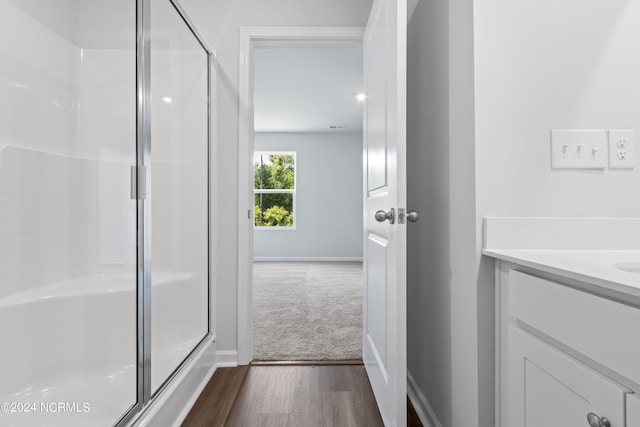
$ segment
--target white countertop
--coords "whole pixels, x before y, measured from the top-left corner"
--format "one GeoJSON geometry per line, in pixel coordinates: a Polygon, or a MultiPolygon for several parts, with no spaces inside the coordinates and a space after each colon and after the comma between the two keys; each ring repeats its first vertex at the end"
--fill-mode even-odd
{"type": "Polygon", "coordinates": [[[616,265],[636,263],[640,270],[640,251],[556,250],[506,249],[484,249],[483,254],[489,256],[564,277],[587,283],[599,287],[635,296],[640,298],[640,272],[628,272],[616,267],[616,265]]]}
{"type": "Polygon", "coordinates": [[[583,282],[597,287],[640,297],[640,218],[497,218],[484,219],[483,254],[492,257],[549,273],[583,282]],[[626,268],[632,271],[626,271],[618,267],[626,268]]]}

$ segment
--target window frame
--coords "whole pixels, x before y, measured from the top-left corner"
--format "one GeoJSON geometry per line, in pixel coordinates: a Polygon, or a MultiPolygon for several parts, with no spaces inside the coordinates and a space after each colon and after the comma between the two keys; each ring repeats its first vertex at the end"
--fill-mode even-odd
{"type": "MultiPolygon", "coordinates": [[[[292,204],[293,222],[291,226],[265,226],[255,225],[255,207],[253,211],[254,230],[261,230],[282,231],[286,230],[293,231],[297,228],[297,184],[298,161],[297,151],[293,150],[254,150],[253,155],[253,165],[255,165],[255,161],[256,155],[268,156],[269,155],[289,155],[293,156],[294,172],[293,189],[256,189],[254,183],[253,193],[254,207],[255,205],[255,196],[259,194],[292,194],[292,204]]],[[[254,169],[252,166],[252,173],[254,169]]]]}

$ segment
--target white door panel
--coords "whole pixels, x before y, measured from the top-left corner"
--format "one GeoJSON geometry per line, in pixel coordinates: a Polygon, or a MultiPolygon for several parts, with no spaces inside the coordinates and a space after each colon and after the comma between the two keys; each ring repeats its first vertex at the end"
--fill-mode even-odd
{"type": "Polygon", "coordinates": [[[365,65],[367,96],[367,153],[367,188],[370,195],[377,191],[387,191],[387,160],[386,127],[387,114],[386,107],[386,78],[385,68],[387,61],[385,49],[376,47],[385,47],[385,40],[386,26],[384,22],[386,18],[383,9],[379,7],[376,14],[372,14],[365,38],[365,59],[365,65]]]}
{"type": "Polygon", "coordinates": [[[363,359],[385,426],[406,426],[406,224],[398,224],[398,208],[406,207],[406,0],[375,0],[364,36],[364,77],[367,97],[365,110],[364,137],[364,225],[364,238],[365,286],[363,328],[363,359]],[[379,222],[374,218],[377,211],[389,212],[393,207],[396,220],[379,222]]]}
{"type": "Polygon", "coordinates": [[[385,238],[369,233],[367,251],[368,255],[366,292],[367,298],[366,304],[368,311],[365,320],[365,338],[368,344],[365,348],[364,359],[367,364],[377,364],[381,370],[386,383],[387,348],[386,331],[387,293],[387,271],[386,266],[388,242],[385,238]]]}

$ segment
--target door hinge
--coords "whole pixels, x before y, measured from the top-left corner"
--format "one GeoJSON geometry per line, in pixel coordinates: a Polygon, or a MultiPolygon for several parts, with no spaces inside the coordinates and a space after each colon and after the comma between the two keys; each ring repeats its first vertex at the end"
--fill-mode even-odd
{"type": "Polygon", "coordinates": [[[131,192],[131,199],[136,200],[142,200],[146,198],[146,170],[145,166],[130,166],[131,192]]]}

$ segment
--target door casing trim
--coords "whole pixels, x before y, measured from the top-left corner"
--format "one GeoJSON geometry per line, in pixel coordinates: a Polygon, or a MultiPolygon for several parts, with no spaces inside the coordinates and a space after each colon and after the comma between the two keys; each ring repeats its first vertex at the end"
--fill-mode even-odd
{"type": "Polygon", "coordinates": [[[251,363],[253,356],[253,302],[252,293],[253,233],[253,209],[252,162],[254,127],[253,82],[254,72],[253,49],[256,42],[335,41],[363,41],[364,27],[276,27],[252,26],[240,28],[239,85],[238,174],[238,187],[239,191],[238,210],[239,215],[238,228],[237,302],[237,331],[238,365],[245,365],[251,363]]]}

